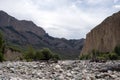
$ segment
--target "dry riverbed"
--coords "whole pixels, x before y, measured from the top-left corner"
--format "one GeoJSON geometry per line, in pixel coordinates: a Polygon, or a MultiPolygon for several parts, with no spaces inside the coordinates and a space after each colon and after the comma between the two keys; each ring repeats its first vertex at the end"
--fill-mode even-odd
{"type": "Polygon", "coordinates": [[[6,62],[0,63],[0,80],[120,80],[120,61],[108,61],[104,63],[89,62],[88,60],[86,61],[73,60],[69,61],[68,60],[66,61],[60,61],[57,63],[38,62],[22,62],[16,61],[18,62],[6,62]]]}

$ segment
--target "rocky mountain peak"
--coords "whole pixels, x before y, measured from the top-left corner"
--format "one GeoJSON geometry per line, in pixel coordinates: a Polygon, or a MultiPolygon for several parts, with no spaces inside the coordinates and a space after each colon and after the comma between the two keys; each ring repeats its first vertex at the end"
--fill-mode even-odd
{"type": "Polygon", "coordinates": [[[5,26],[10,26],[14,27],[15,30],[22,32],[31,31],[36,34],[42,36],[46,34],[44,30],[40,27],[39,27],[32,22],[33,21],[19,20],[9,15],[5,12],[4,11],[0,11],[0,26],[4,27],[5,26]]]}

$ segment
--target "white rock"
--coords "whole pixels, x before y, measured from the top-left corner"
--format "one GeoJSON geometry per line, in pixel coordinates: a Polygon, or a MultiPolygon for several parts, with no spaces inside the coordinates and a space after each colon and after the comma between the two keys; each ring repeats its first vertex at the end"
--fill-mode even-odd
{"type": "Polygon", "coordinates": [[[70,73],[65,74],[70,77],[73,75],[70,73]]]}
{"type": "Polygon", "coordinates": [[[112,71],[110,70],[107,71],[109,72],[107,73],[112,74],[112,71]]]}
{"type": "Polygon", "coordinates": [[[62,75],[60,75],[59,78],[60,80],[64,80],[64,76],[62,75]]]}
{"type": "Polygon", "coordinates": [[[85,69],[81,71],[83,72],[81,73],[86,74],[87,72],[87,70],[85,69]]]}
{"type": "Polygon", "coordinates": [[[116,77],[117,79],[117,75],[111,75],[111,77],[115,79],[116,77]]]}
{"type": "Polygon", "coordinates": [[[13,73],[15,70],[14,68],[10,68],[10,69],[13,73]]]}
{"type": "MultiPolygon", "coordinates": [[[[5,80],[56,80],[54,79],[61,80],[91,80],[120,80],[120,72],[114,71],[103,72],[99,72],[99,69],[104,68],[102,67],[109,65],[107,64],[111,65],[111,63],[110,62],[104,63],[90,63],[87,61],[76,62],[71,60],[72,61],[68,60],[70,61],[59,61],[59,63],[48,63],[50,64],[43,62],[39,62],[41,63],[35,62],[5,62],[0,64],[0,66],[3,66],[1,67],[0,68],[0,79],[5,80]],[[70,65],[70,69],[67,70],[67,66],[68,68],[70,65]]],[[[114,61],[115,63],[117,62],[115,61],[114,61]]],[[[119,60],[118,63],[120,62],[119,60]]],[[[113,63],[112,65],[114,65],[113,63]]]]}
{"type": "Polygon", "coordinates": [[[37,68],[38,66],[37,65],[33,65],[33,68],[37,68]]]}
{"type": "Polygon", "coordinates": [[[11,77],[10,80],[24,80],[18,77],[11,77]]]}
{"type": "Polygon", "coordinates": [[[0,75],[4,73],[2,72],[4,71],[0,70],[0,75]]]}
{"type": "Polygon", "coordinates": [[[57,69],[61,69],[61,66],[60,65],[56,65],[55,68],[57,69]]]}

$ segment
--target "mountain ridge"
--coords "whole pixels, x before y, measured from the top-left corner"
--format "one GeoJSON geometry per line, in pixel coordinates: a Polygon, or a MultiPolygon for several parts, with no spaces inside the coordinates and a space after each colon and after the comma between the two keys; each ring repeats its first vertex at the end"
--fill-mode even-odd
{"type": "Polygon", "coordinates": [[[67,59],[73,59],[77,58],[78,55],[79,57],[79,52],[80,52],[84,42],[84,39],[73,40],[69,40],[61,38],[55,38],[51,36],[47,33],[46,32],[43,28],[39,27],[31,21],[23,20],[19,20],[9,15],[5,12],[4,11],[0,11],[0,29],[3,33],[6,41],[7,41],[7,43],[15,44],[16,45],[20,45],[22,47],[26,47],[27,45],[31,45],[36,49],[41,49],[45,47],[49,48],[54,51],[54,52],[59,54],[63,57],[67,59]]]}

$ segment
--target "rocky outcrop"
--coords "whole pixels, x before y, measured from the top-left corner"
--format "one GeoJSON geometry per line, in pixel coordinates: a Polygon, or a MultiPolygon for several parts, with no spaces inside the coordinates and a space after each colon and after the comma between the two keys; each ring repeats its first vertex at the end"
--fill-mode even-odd
{"type": "Polygon", "coordinates": [[[22,60],[22,53],[17,51],[14,51],[10,49],[6,49],[4,55],[4,59],[7,61],[16,61],[20,60],[20,57],[22,60]],[[12,55],[12,56],[11,57],[11,55],[12,55]]]}
{"type": "Polygon", "coordinates": [[[85,54],[90,53],[93,49],[96,50],[100,51],[101,52],[110,52],[114,50],[115,46],[119,45],[120,43],[120,10],[119,12],[114,14],[111,16],[107,18],[100,24],[89,32],[86,37],[85,44],[82,50],[81,54],[85,54]]]}
{"type": "Polygon", "coordinates": [[[34,48],[38,49],[45,48],[45,47],[49,48],[55,52],[55,53],[59,53],[63,58],[70,59],[74,59],[78,57],[83,45],[84,39],[74,40],[69,40],[65,39],[55,38],[49,35],[40,27],[36,25],[31,21],[22,20],[18,20],[15,18],[9,15],[3,11],[0,11],[0,31],[3,32],[4,36],[6,40],[7,44],[13,45],[13,44],[21,47],[24,48],[28,45],[32,45],[34,48]]]}

